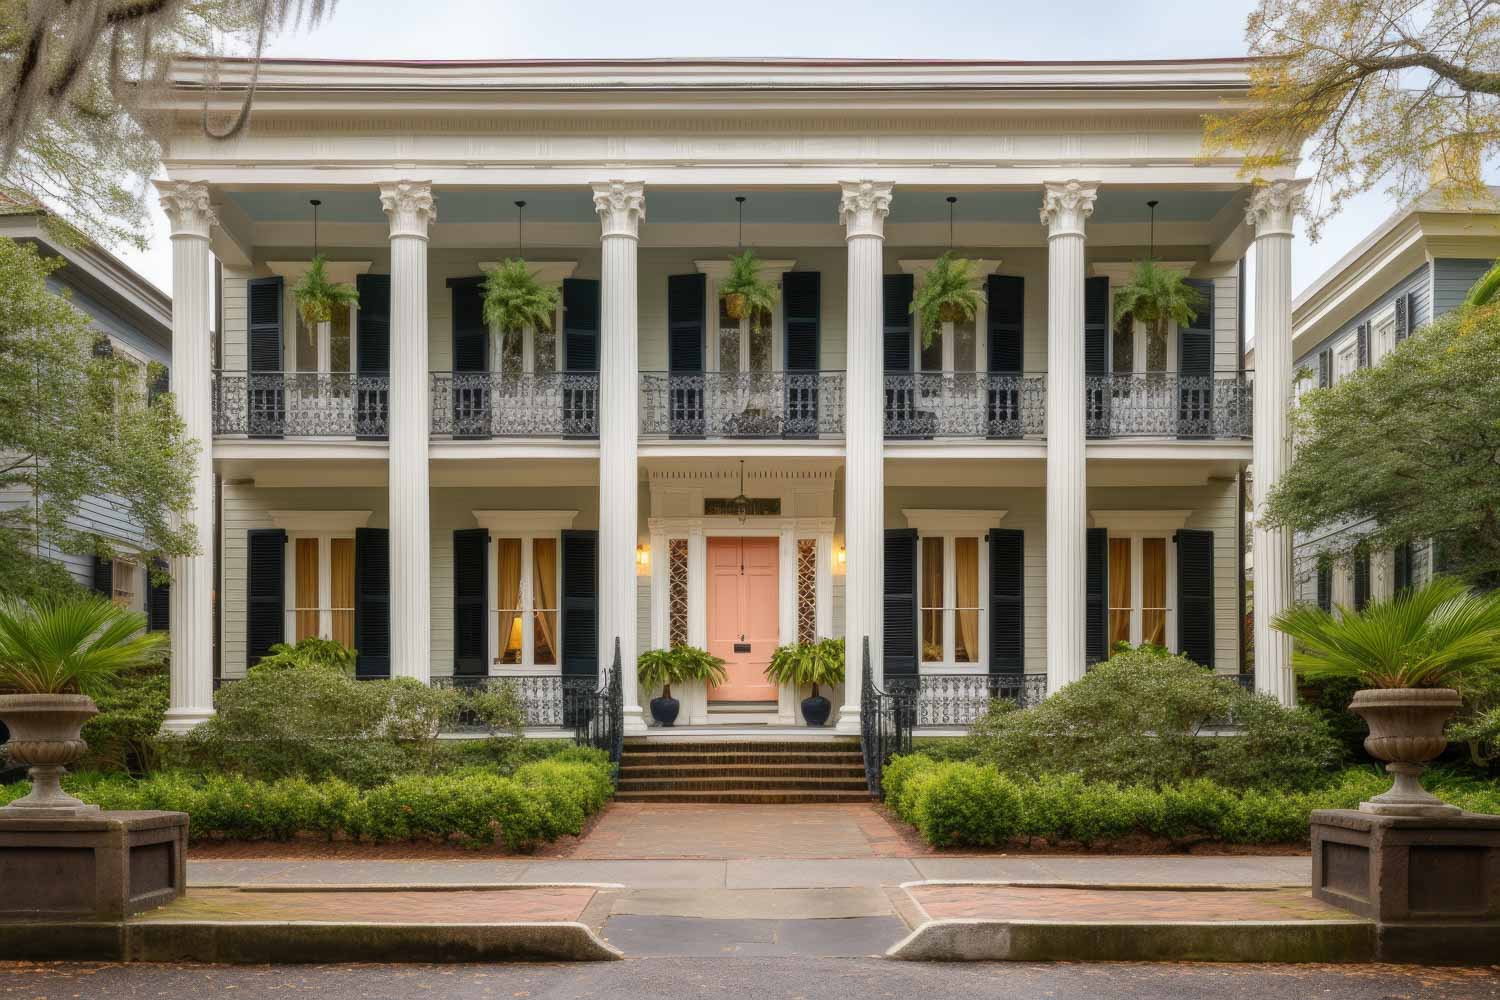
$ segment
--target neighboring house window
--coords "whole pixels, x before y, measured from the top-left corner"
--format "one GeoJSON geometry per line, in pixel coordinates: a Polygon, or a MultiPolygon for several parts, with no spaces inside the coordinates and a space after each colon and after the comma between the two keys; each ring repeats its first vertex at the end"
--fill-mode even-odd
{"type": "Polygon", "coordinates": [[[1350,338],[1347,342],[1336,349],[1334,356],[1334,371],[1333,384],[1338,384],[1358,369],[1358,346],[1355,338],[1350,338]]]}
{"type": "Polygon", "coordinates": [[[497,663],[514,666],[555,666],[558,662],[559,539],[556,533],[517,537],[496,538],[496,597],[495,626],[497,663]]]}
{"type": "Polygon", "coordinates": [[[1396,328],[1394,309],[1387,309],[1382,318],[1376,320],[1372,325],[1371,350],[1371,365],[1378,364],[1387,353],[1394,348],[1396,328]]]}
{"type": "Polygon", "coordinates": [[[353,534],[309,533],[293,532],[288,537],[291,558],[287,560],[285,593],[290,595],[287,633],[294,642],[313,637],[336,641],[352,649],[354,645],[355,542],[353,534]]]}
{"type": "Polygon", "coordinates": [[[987,547],[980,544],[981,539],[973,535],[927,534],[920,538],[919,580],[921,661],[927,665],[976,665],[984,661],[983,627],[984,597],[981,581],[986,578],[987,547]]]}
{"type": "Polygon", "coordinates": [[[117,558],[113,560],[111,598],[114,604],[124,609],[135,609],[138,590],[136,575],[137,565],[128,559],[117,558]]]}
{"type": "Polygon", "coordinates": [[[1110,645],[1123,641],[1133,644],[1148,643],[1167,646],[1174,645],[1171,598],[1174,591],[1168,537],[1148,534],[1117,534],[1112,531],[1108,539],[1109,611],[1108,636],[1110,645]]]}

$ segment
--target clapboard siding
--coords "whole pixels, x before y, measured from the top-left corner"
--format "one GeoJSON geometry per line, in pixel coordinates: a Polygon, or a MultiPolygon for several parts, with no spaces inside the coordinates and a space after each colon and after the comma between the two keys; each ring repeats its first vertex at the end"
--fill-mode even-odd
{"type": "MultiPolygon", "coordinates": [[[[1346,346],[1346,342],[1354,338],[1359,327],[1387,309],[1397,297],[1409,293],[1413,295],[1412,330],[1432,320],[1430,284],[1428,266],[1423,264],[1379,295],[1372,304],[1359,312],[1347,323],[1315,345],[1296,361],[1294,368],[1309,367],[1316,373],[1319,353],[1327,349],[1339,350],[1346,346]]],[[[1467,293],[1468,285],[1464,285],[1463,292],[1467,293]]]]}
{"type": "Polygon", "coordinates": [[[1475,282],[1487,272],[1494,262],[1486,259],[1471,259],[1437,258],[1433,263],[1432,293],[1436,311],[1435,315],[1441,316],[1459,307],[1475,282]]]}
{"type": "Polygon", "coordinates": [[[1214,317],[1214,370],[1218,373],[1238,371],[1240,367],[1238,317],[1239,277],[1236,273],[1215,278],[1213,282],[1214,289],[1212,306],[1214,317]]]}

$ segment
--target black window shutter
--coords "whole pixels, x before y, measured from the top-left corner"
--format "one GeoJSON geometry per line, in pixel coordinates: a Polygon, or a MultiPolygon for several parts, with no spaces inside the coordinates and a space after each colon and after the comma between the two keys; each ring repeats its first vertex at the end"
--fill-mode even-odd
{"type": "Polygon", "coordinates": [[[785,345],[785,434],[790,437],[816,436],[818,432],[821,296],[821,274],[816,271],[792,271],[784,274],[782,281],[785,345]]]}
{"type": "Polygon", "coordinates": [[[706,274],[669,275],[667,291],[668,337],[668,412],[671,433],[676,436],[702,436],[706,430],[703,384],[706,295],[706,274]]]}
{"type": "MultiPolygon", "coordinates": [[[[356,283],[359,299],[356,312],[357,334],[356,372],[360,377],[388,377],[390,373],[390,276],[385,274],[363,274],[357,276],[356,283]]],[[[356,427],[358,437],[370,439],[384,438],[387,433],[389,410],[389,388],[369,386],[356,388],[356,427]]]]}
{"type": "Polygon", "coordinates": [[[989,275],[987,283],[988,351],[988,368],[991,373],[1020,374],[1024,369],[1024,277],[1008,275],[989,275]]]}
{"type": "Polygon", "coordinates": [[[597,372],[599,368],[600,305],[600,281],[593,279],[568,278],[563,281],[562,291],[564,347],[564,369],[573,372],[597,372]]]}
{"type": "MultiPolygon", "coordinates": [[[[152,574],[147,571],[146,599],[147,631],[167,631],[170,626],[170,583],[157,584],[152,578],[152,574]]],[[[165,570],[165,565],[158,562],[157,571],[165,570]]]]}
{"type": "Polygon", "coordinates": [[[1404,295],[1405,307],[1405,312],[1407,323],[1406,336],[1409,336],[1416,331],[1418,326],[1417,315],[1417,296],[1415,292],[1411,292],[1404,295]]]}
{"type": "Polygon", "coordinates": [[[1399,595],[1410,588],[1413,582],[1412,577],[1413,547],[1410,542],[1405,542],[1395,547],[1393,551],[1393,582],[1394,592],[1399,595]]]}
{"type": "Polygon", "coordinates": [[[1332,564],[1326,559],[1319,558],[1316,573],[1316,602],[1318,607],[1325,612],[1332,610],[1332,564]]]}
{"type": "MultiPolygon", "coordinates": [[[[1084,353],[1086,385],[1089,377],[1106,377],[1110,371],[1109,279],[1103,276],[1085,278],[1084,301],[1084,353]]],[[[1089,436],[1108,436],[1110,424],[1110,405],[1111,393],[1108,386],[1096,384],[1085,391],[1086,428],[1089,436]]]]}
{"type": "Polygon", "coordinates": [[[1318,353],[1319,370],[1318,375],[1318,388],[1326,388],[1332,385],[1332,349],[1326,349],[1318,353]]]}
{"type": "Polygon", "coordinates": [[[1186,657],[1203,666],[1212,668],[1215,663],[1214,537],[1212,531],[1187,529],[1180,529],[1174,535],[1177,551],[1177,634],[1179,651],[1186,657]]]}
{"type": "MultiPolygon", "coordinates": [[[[885,678],[916,675],[918,671],[917,545],[918,533],[913,529],[886,529],[884,537],[884,585],[883,674],[885,678]]],[[[863,637],[850,637],[856,641],[863,637]]]]}
{"type": "Polygon", "coordinates": [[[1369,555],[1355,556],[1353,567],[1354,611],[1359,612],[1364,610],[1369,601],[1371,593],[1371,568],[1369,555]]]}
{"type": "Polygon", "coordinates": [[[454,674],[461,676],[482,676],[488,672],[488,593],[489,531],[484,528],[454,530],[453,535],[453,558],[454,674]]]}
{"type": "Polygon", "coordinates": [[[883,338],[884,368],[887,373],[900,372],[909,372],[913,370],[913,354],[914,318],[910,311],[914,290],[914,277],[909,274],[888,274],[883,277],[883,338]]]}
{"type": "Polygon", "coordinates": [[[170,369],[163,365],[154,375],[149,382],[147,399],[148,403],[154,403],[157,398],[170,391],[170,369]]]}
{"type": "Polygon", "coordinates": [[[1107,528],[1089,528],[1086,532],[1086,588],[1085,595],[1086,663],[1091,665],[1108,659],[1108,541],[1107,528]]]}
{"type": "Polygon", "coordinates": [[[388,529],[358,528],[355,537],[355,621],[356,675],[362,678],[389,677],[391,672],[390,545],[388,529]]]}
{"type": "Polygon", "coordinates": [[[1411,299],[1409,295],[1400,295],[1395,299],[1394,306],[1395,325],[1394,332],[1394,339],[1396,343],[1400,343],[1409,336],[1411,299]]]}
{"type": "Polygon", "coordinates": [[[1179,374],[1186,377],[1179,386],[1179,435],[1185,437],[1207,437],[1213,434],[1214,316],[1214,284],[1211,280],[1188,279],[1186,284],[1198,293],[1201,301],[1191,322],[1179,330],[1179,374]]]}
{"type": "Polygon", "coordinates": [[[283,529],[254,529],[247,532],[247,583],[246,646],[247,666],[253,666],[269,653],[270,647],[285,640],[284,570],[287,535],[283,529]]]}
{"type": "Polygon", "coordinates": [[[989,535],[990,615],[989,671],[993,674],[1024,673],[1024,592],[1025,578],[1024,555],[1024,531],[1010,529],[992,529],[989,535]]]}
{"type": "Polygon", "coordinates": [[[1362,324],[1357,328],[1356,337],[1357,367],[1361,369],[1369,367],[1371,362],[1370,335],[1370,324],[1362,324]]]}
{"type": "Polygon", "coordinates": [[[469,277],[448,279],[451,299],[453,384],[451,401],[454,438],[481,438],[489,436],[491,425],[489,370],[489,330],[483,319],[483,277],[469,277]]]}
{"type": "Polygon", "coordinates": [[[248,431],[253,437],[279,437],[285,432],[285,401],[282,375],[283,365],[283,278],[278,276],[251,279],[247,281],[247,312],[249,383],[248,400],[250,409],[248,431]]]}
{"type": "Polygon", "coordinates": [[[597,676],[599,667],[598,580],[598,531],[567,530],[562,532],[560,633],[562,650],[561,673],[572,676],[597,676]]]}
{"type": "Polygon", "coordinates": [[[113,593],[113,560],[100,557],[96,554],[93,559],[92,590],[97,593],[109,598],[113,593]]]}

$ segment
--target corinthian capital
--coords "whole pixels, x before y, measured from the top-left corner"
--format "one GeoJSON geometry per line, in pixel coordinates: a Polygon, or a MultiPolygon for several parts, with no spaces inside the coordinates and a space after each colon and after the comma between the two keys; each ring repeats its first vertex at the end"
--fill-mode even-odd
{"type": "Polygon", "coordinates": [[[1274,235],[1291,235],[1293,231],[1293,219],[1301,207],[1304,190],[1309,182],[1305,179],[1276,181],[1255,187],[1251,195],[1246,209],[1247,222],[1255,229],[1256,238],[1274,235]]]}
{"type": "Polygon", "coordinates": [[[435,202],[430,181],[399,180],[380,184],[380,197],[382,208],[389,218],[389,234],[392,238],[406,236],[424,239],[428,238],[428,226],[436,219],[435,202]]]}
{"type": "Polygon", "coordinates": [[[160,203],[172,227],[171,236],[189,236],[207,239],[210,235],[210,228],[217,221],[212,210],[208,185],[200,182],[163,180],[156,182],[160,203]]]}
{"type": "Polygon", "coordinates": [[[601,220],[602,236],[624,236],[634,238],[638,237],[640,223],[645,217],[644,182],[611,180],[604,182],[595,182],[592,186],[595,209],[601,220]]]}
{"type": "Polygon", "coordinates": [[[893,187],[893,183],[867,180],[841,182],[842,193],[839,210],[840,220],[846,227],[846,237],[865,236],[883,237],[884,222],[889,213],[893,187]]]}
{"type": "Polygon", "coordinates": [[[1044,182],[1044,199],[1040,214],[1041,222],[1049,226],[1049,238],[1064,235],[1084,236],[1084,222],[1092,213],[1098,190],[1097,183],[1070,180],[1065,182],[1044,182]]]}

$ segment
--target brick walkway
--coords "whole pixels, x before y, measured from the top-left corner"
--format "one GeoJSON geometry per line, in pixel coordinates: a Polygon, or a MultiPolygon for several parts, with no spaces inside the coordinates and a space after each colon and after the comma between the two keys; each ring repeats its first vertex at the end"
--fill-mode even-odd
{"type": "Polygon", "coordinates": [[[303,891],[281,892],[245,891],[222,888],[193,888],[184,898],[142,915],[139,920],[172,922],[203,920],[265,921],[349,921],[410,924],[497,923],[520,921],[577,921],[596,892],[588,887],[550,887],[531,889],[454,891],[303,891]]]}
{"type": "Polygon", "coordinates": [[[1313,899],[1308,889],[1174,891],[1164,890],[1075,889],[1014,886],[929,885],[912,887],[908,892],[933,919],[971,919],[1047,921],[1213,922],[1236,921],[1348,920],[1351,914],[1313,899]]]}

